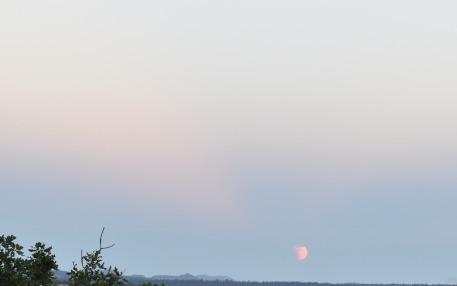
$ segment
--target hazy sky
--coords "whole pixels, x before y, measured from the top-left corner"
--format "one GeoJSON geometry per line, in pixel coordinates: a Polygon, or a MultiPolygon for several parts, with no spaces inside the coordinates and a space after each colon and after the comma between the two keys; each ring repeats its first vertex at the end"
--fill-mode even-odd
{"type": "Polygon", "coordinates": [[[118,244],[106,254],[107,260],[130,274],[227,274],[236,279],[350,282],[449,282],[457,277],[457,6],[456,1],[307,1],[227,0],[159,1],[71,0],[13,1],[0,2],[0,233],[15,233],[26,246],[39,239],[54,246],[61,269],[68,269],[83,249],[96,247],[99,230],[106,225],[106,241],[118,244]],[[298,245],[307,245],[310,255],[303,261],[297,261],[294,250],[298,245]]]}

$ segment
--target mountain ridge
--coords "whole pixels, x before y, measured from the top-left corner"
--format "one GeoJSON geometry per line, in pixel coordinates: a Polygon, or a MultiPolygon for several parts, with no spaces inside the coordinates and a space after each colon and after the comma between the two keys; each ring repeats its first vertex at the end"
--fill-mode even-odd
{"type": "MultiPolygon", "coordinates": [[[[208,275],[204,274],[198,275],[193,275],[189,273],[178,275],[155,275],[151,276],[139,275],[126,275],[123,277],[129,281],[138,281],[142,282],[155,281],[165,281],[169,280],[182,281],[193,281],[197,280],[202,281],[233,281],[233,279],[228,276],[222,275],[208,275]]],[[[60,270],[56,270],[58,271],[54,271],[54,276],[56,281],[61,282],[69,282],[69,277],[68,272],[60,270]]]]}

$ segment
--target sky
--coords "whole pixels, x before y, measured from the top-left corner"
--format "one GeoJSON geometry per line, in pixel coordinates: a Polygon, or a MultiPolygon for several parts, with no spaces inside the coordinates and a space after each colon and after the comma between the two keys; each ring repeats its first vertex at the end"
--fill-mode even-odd
{"type": "Polygon", "coordinates": [[[322,1],[219,0],[167,1],[71,0],[11,1],[0,2],[0,233],[16,235],[25,246],[40,240],[53,246],[60,268],[69,269],[81,251],[95,249],[101,227],[106,226],[105,241],[117,245],[105,253],[107,262],[118,266],[128,274],[224,274],[238,280],[284,280],[291,281],[439,283],[457,282],[457,207],[457,82],[457,22],[455,1],[322,1]],[[309,254],[299,261],[294,250],[306,245],[309,254]]]}

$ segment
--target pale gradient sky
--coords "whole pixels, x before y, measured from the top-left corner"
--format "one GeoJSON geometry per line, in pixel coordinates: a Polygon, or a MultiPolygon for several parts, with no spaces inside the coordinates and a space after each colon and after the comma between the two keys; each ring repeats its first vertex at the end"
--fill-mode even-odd
{"type": "Polygon", "coordinates": [[[82,248],[94,248],[101,225],[107,227],[106,239],[118,243],[107,255],[108,260],[130,274],[227,274],[236,279],[350,282],[415,282],[444,283],[457,276],[457,188],[457,1],[311,1],[223,0],[165,1],[70,0],[12,1],[0,2],[0,233],[15,233],[25,245],[40,239],[54,246],[61,268],[68,269],[82,248]],[[310,257],[298,263],[294,250],[297,245],[307,245],[310,257]]]}

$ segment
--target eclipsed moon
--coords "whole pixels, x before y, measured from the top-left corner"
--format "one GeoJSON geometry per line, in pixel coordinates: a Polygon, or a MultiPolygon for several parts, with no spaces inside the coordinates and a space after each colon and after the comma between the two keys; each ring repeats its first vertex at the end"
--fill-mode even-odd
{"type": "Polygon", "coordinates": [[[306,259],[308,255],[308,251],[307,247],[303,246],[298,246],[295,248],[295,252],[296,254],[297,260],[302,261],[306,259]]]}

